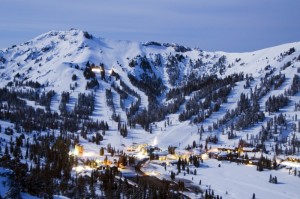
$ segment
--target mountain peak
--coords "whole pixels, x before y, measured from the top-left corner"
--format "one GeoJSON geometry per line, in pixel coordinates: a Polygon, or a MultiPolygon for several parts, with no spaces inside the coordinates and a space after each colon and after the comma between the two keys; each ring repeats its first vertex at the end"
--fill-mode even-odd
{"type": "Polygon", "coordinates": [[[82,30],[71,28],[71,29],[66,31],[62,31],[52,30],[45,33],[35,38],[37,40],[42,40],[48,38],[54,38],[59,37],[60,39],[64,39],[66,37],[79,37],[84,38],[84,37],[88,39],[91,38],[93,38],[94,37],[87,32],[82,30]]]}

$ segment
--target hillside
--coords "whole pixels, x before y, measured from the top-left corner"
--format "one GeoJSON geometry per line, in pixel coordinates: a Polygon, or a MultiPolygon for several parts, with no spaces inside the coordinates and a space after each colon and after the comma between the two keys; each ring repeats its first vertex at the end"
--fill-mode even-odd
{"type": "MultiPolygon", "coordinates": [[[[95,37],[84,31],[72,29],[68,31],[51,31],[22,44],[0,50],[0,91],[1,157],[8,155],[21,160],[19,161],[37,169],[43,161],[54,167],[56,159],[49,159],[47,149],[63,148],[67,154],[77,144],[83,145],[90,158],[97,158],[102,146],[108,152],[111,145],[115,151],[127,149],[131,145],[144,143],[166,149],[174,147],[178,150],[196,148],[204,152],[214,151],[217,147],[222,148],[236,147],[240,149],[251,148],[258,152],[257,156],[262,155],[276,163],[290,157],[299,160],[300,136],[300,123],[298,119],[300,108],[300,42],[291,43],[252,52],[240,53],[208,52],[171,43],[118,41],[95,37]],[[36,142],[44,143],[46,148],[39,158],[37,152],[42,149],[36,142]],[[62,146],[60,141],[65,142],[67,146],[62,146]],[[6,151],[9,147],[14,149],[6,151]]],[[[73,166],[73,160],[65,165],[55,165],[61,169],[73,166]]],[[[27,193],[41,196],[38,190],[32,190],[27,193]]],[[[64,192],[54,192],[55,195],[73,196],[64,192]]],[[[52,194],[51,190],[45,188],[42,192],[52,194]]],[[[224,190],[219,187],[218,194],[224,194],[224,190]]],[[[61,178],[60,174],[55,174],[57,179],[61,178]]],[[[262,164],[261,168],[270,168],[262,164]]],[[[2,161],[1,167],[6,167],[2,161]]]]}

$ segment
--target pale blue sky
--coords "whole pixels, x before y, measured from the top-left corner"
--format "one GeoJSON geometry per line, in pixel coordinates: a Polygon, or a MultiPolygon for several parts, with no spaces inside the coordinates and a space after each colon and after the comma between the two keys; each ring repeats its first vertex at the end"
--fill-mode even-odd
{"type": "Polygon", "coordinates": [[[300,0],[294,0],[151,0],[90,0],[86,1],[80,0],[51,0],[47,1],[35,0],[1,0],[0,21],[0,49],[24,42],[50,30],[67,30],[74,28],[85,30],[97,37],[103,37],[113,39],[140,41],[148,41],[171,42],[212,51],[220,50],[234,52],[244,52],[273,46],[289,42],[300,41],[300,0]]]}

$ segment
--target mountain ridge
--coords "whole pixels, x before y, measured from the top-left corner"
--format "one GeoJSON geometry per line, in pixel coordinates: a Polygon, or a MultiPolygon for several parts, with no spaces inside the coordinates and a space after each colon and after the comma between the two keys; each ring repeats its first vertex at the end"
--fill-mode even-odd
{"type": "MultiPolygon", "coordinates": [[[[117,61],[124,66],[128,65],[126,58],[132,59],[138,55],[144,55],[149,56],[154,53],[167,55],[168,53],[177,54],[181,54],[189,57],[193,61],[203,57],[199,56],[201,53],[205,56],[219,56],[226,55],[233,58],[227,62],[233,62],[234,57],[238,58],[240,56],[244,56],[249,57],[249,54],[265,54],[264,52],[278,51],[277,56],[279,56],[280,52],[288,49],[294,46],[299,46],[299,42],[291,43],[251,52],[237,53],[227,53],[222,51],[212,52],[208,52],[196,49],[193,49],[175,44],[148,45],[152,42],[143,43],[126,41],[116,41],[100,38],[96,38],[83,31],[73,29],[69,31],[50,31],[35,38],[29,41],[19,45],[14,48],[9,48],[3,49],[0,54],[1,60],[12,60],[12,63],[21,65],[26,65],[30,64],[35,65],[38,63],[27,63],[28,59],[35,59],[35,62],[38,62],[34,56],[40,57],[42,55],[35,51],[43,52],[44,62],[50,62],[53,58],[56,64],[77,64],[83,66],[88,61],[98,64],[97,62],[104,62],[108,67],[117,66],[117,61]],[[177,52],[175,47],[179,48],[189,49],[184,52],[177,52]],[[19,48],[19,51],[13,52],[15,48],[19,48]],[[8,52],[14,53],[10,57],[6,57],[11,53],[8,52]],[[59,46],[59,50],[55,49],[58,44],[59,46]],[[17,59],[23,56],[24,60],[17,59]],[[31,54],[27,53],[30,49],[31,54]],[[24,54],[28,56],[25,59],[24,54]],[[52,53],[48,53],[51,49],[52,53]],[[100,53],[104,51],[104,55],[100,53]],[[108,45],[114,45],[111,47],[108,45]],[[158,48],[163,48],[162,50],[158,48]]],[[[2,68],[9,63],[4,64],[0,62],[2,68]]],[[[214,60],[210,58],[209,62],[213,62],[214,60]]]]}

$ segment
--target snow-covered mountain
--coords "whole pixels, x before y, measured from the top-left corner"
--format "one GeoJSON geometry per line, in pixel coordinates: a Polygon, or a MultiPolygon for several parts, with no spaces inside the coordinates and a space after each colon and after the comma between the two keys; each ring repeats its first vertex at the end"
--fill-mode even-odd
{"type": "Polygon", "coordinates": [[[267,65],[279,70],[287,61],[298,61],[300,42],[291,43],[278,46],[253,52],[243,53],[208,52],[197,49],[193,49],[175,44],[151,42],[142,43],[127,41],[117,41],[101,38],[97,38],[83,31],[71,29],[70,31],[51,31],[39,36],[34,39],[19,45],[15,45],[9,48],[0,50],[1,84],[2,88],[18,74],[19,78],[36,81],[42,84],[46,84],[54,88],[58,91],[69,90],[69,85],[73,81],[65,77],[75,74],[82,78],[82,72],[78,71],[84,69],[87,62],[94,63],[97,67],[102,62],[106,71],[113,70],[117,71],[123,79],[126,79],[128,73],[138,76],[145,72],[144,67],[149,73],[153,72],[155,76],[162,79],[165,86],[168,88],[181,85],[191,73],[195,73],[201,76],[204,74],[214,73],[219,76],[231,74],[235,72],[243,72],[246,74],[251,74],[255,77],[263,75],[267,65]],[[174,69],[178,73],[175,80],[171,80],[166,65],[175,63],[174,69]],[[144,57],[149,64],[149,68],[141,66],[144,57]],[[295,49],[296,53],[287,54],[291,48],[295,49]],[[131,66],[133,61],[142,67],[137,67],[131,66]],[[220,64],[216,64],[224,55],[225,59],[220,64]],[[76,71],[75,65],[79,66],[76,71]],[[177,60],[172,60],[174,56],[177,60]],[[220,74],[220,68],[222,68],[222,72],[220,74]]]}
{"type": "MultiPolygon", "coordinates": [[[[35,151],[36,135],[40,142],[49,141],[53,146],[43,145],[57,153],[56,147],[67,151],[77,143],[83,145],[88,158],[99,158],[99,149],[105,147],[123,150],[136,143],[145,143],[170,150],[170,146],[180,150],[194,148],[211,153],[219,147],[226,149],[237,148],[242,149],[247,147],[265,155],[276,163],[276,158],[283,160],[287,157],[299,158],[300,138],[300,94],[300,42],[291,43],[252,52],[240,53],[210,52],[169,43],[118,41],[95,37],[84,31],[72,29],[68,31],[51,31],[22,44],[0,50],[0,134],[2,131],[0,146],[0,158],[4,153],[20,158],[23,163],[28,161],[38,169],[41,163],[28,154],[28,150],[35,151]],[[22,133],[23,140],[28,139],[26,146],[19,146],[21,152],[14,150],[12,139],[21,139],[19,135],[13,132],[22,133]],[[60,145],[60,139],[69,139],[69,145],[60,145]],[[12,149],[8,153],[8,145],[12,149]]],[[[218,193],[225,194],[222,183],[217,183],[218,193]]],[[[272,194],[269,189],[262,190],[256,187],[257,193],[272,194]]],[[[297,193],[293,179],[291,193],[293,198],[297,193]]],[[[243,193],[233,189],[237,194],[234,198],[241,198],[243,193]]],[[[277,193],[283,193],[287,185],[283,185],[277,193]]],[[[42,152],[41,161],[45,163],[44,159],[48,154],[42,152]]],[[[53,194],[50,189],[44,189],[42,193],[53,194]]],[[[58,165],[57,168],[62,169],[71,165],[58,165]]],[[[207,177],[206,181],[212,184],[216,183],[207,177]]],[[[28,190],[34,195],[40,191],[28,190]]],[[[52,160],[51,165],[55,165],[58,160],[52,160]]],[[[60,174],[52,178],[61,179],[60,174]]],[[[242,185],[248,188],[249,182],[242,185]]],[[[215,163],[208,163],[209,167],[215,163]]],[[[6,187],[3,192],[8,192],[6,187]]]]}
{"type": "Polygon", "coordinates": [[[241,71],[245,73],[251,73],[254,75],[260,75],[265,66],[270,65],[276,68],[280,67],[284,62],[296,57],[298,53],[299,42],[287,44],[275,47],[247,53],[206,52],[198,49],[193,49],[175,44],[151,42],[142,43],[126,41],[116,41],[100,38],[96,38],[86,32],[77,30],[72,30],[68,31],[52,31],[48,32],[20,45],[15,45],[9,48],[0,50],[0,63],[2,78],[1,86],[4,86],[7,82],[12,80],[17,73],[31,80],[38,81],[42,84],[46,83],[54,87],[58,87],[62,90],[69,90],[63,86],[72,81],[62,77],[75,73],[74,66],[79,65],[79,69],[83,69],[88,61],[97,65],[103,63],[107,71],[113,68],[118,71],[124,79],[128,72],[135,75],[144,72],[134,67],[129,67],[130,61],[145,57],[150,64],[151,70],[153,70],[157,76],[163,79],[166,85],[167,81],[170,78],[164,68],[169,62],[170,56],[176,56],[180,74],[174,84],[179,85],[182,80],[192,72],[205,73],[215,73],[219,75],[219,68],[213,66],[222,56],[226,56],[226,60],[223,64],[226,70],[221,74],[228,74],[241,71]],[[290,56],[281,56],[286,52],[293,47],[298,51],[290,56]]]}
{"type": "MultiPolygon", "coordinates": [[[[167,104],[173,100],[166,96],[170,89],[179,88],[206,75],[216,74],[218,78],[223,78],[229,75],[243,73],[254,78],[251,87],[259,86],[259,80],[269,74],[286,74],[286,88],[299,67],[300,53],[300,42],[291,43],[252,52],[242,53],[208,52],[197,49],[193,49],[175,44],[151,42],[142,43],[127,41],[117,41],[101,38],[97,38],[84,31],[72,29],[68,31],[51,31],[22,44],[0,50],[0,86],[3,87],[15,81],[24,82],[33,81],[43,85],[43,92],[52,90],[56,93],[51,104],[51,110],[57,111],[62,92],[72,89],[70,102],[67,107],[71,110],[74,106],[79,93],[87,92],[86,87],[88,80],[84,76],[84,71],[88,65],[95,68],[102,66],[105,72],[106,81],[100,80],[100,74],[95,75],[100,84],[99,92],[95,92],[96,98],[96,108],[93,114],[93,118],[107,120],[107,114],[111,115],[111,109],[106,110],[105,90],[110,89],[113,83],[124,90],[118,79],[108,79],[113,71],[118,74],[121,80],[133,91],[138,95],[131,95],[125,99],[120,99],[120,93],[113,89],[116,113],[120,114],[122,122],[127,122],[126,113],[132,104],[137,101],[137,96],[141,98],[140,110],[148,109],[150,93],[156,92],[154,96],[159,104],[167,104]],[[76,75],[76,80],[72,80],[72,75],[76,75]],[[128,77],[134,77],[135,81],[128,77]]],[[[229,96],[229,101],[236,103],[241,92],[249,93],[249,89],[244,91],[242,83],[238,84],[229,96]]],[[[170,115],[166,114],[163,121],[170,117],[177,121],[178,113],[182,112],[185,101],[180,108],[170,115]]],[[[178,125],[188,129],[196,130],[187,123],[179,122],[178,125]]],[[[222,110],[229,110],[235,106],[228,103],[221,106],[222,110]]],[[[186,94],[186,100],[191,99],[195,90],[186,94]]],[[[177,144],[184,137],[178,136],[177,144]]],[[[172,127],[167,133],[173,132],[172,127]]],[[[208,121],[214,120],[208,117],[208,121]]]]}

